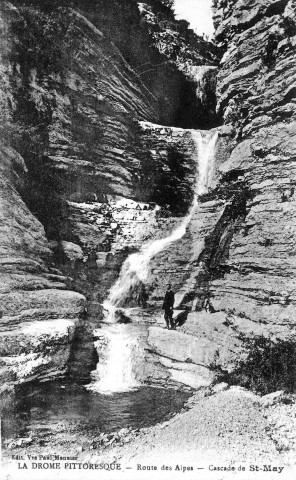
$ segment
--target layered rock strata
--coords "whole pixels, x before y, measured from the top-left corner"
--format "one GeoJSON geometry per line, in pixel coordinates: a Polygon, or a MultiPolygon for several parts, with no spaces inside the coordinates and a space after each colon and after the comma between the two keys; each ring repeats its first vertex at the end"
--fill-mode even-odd
{"type": "MultiPolygon", "coordinates": [[[[110,198],[106,203],[92,202],[86,203],[68,202],[67,215],[63,223],[69,226],[67,237],[73,241],[51,241],[57,265],[63,265],[63,269],[72,280],[71,287],[84,293],[89,300],[88,307],[94,318],[101,313],[100,305],[108,295],[108,291],[116,280],[123,261],[128,255],[157,239],[165,238],[180,224],[190,209],[197,186],[199,154],[192,131],[156,125],[148,122],[142,122],[141,148],[139,155],[146,167],[146,174],[139,178],[142,195],[154,198],[155,202],[144,203],[122,198],[110,198]]],[[[150,272],[146,285],[149,291],[149,301],[151,306],[159,306],[164,286],[168,281],[172,281],[174,288],[179,290],[189,276],[194,264],[198,265],[198,257],[194,238],[201,235],[200,230],[206,233],[206,224],[212,215],[216,218],[219,213],[214,212],[213,202],[209,201],[199,207],[194,214],[188,230],[181,241],[174,243],[151,259],[149,268],[150,272]],[[209,213],[201,224],[200,208],[209,213]]],[[[217,167],[228,155],[228,133],[221,131],[217,149],[216,160],[217,167]]],[[[201,237],[199,244],[201,249],[204,241],[201,237]]],[[[201,131],[201,135],[207,135],[207,132],[201,131]]]]}
{"type": "Polygon", "coordinates": [[[66,290],[65,278],[60,272],[50,265],[51,254],[42,225],[31,213],[19,195],[24,181],[25,167],[23,159],[13,149],[2,146],[0,154],[1,183],[0,196],[1,207],[0,212],[1,239],[0,256],[1,279],[0,284],[1,310],[0,345],[1,368],[0,373],[2,387],[12,382],[38,378],[51,378],[51,376],[60,376],[65,373],[70,354],[71,342],[76,324],[84,311],[85,300],[82,295],[66,290]]]}
{"type": "MultiPolygon", "coordinates": [[[[175,100],[168,108],[168,98],[181,98],[180,90],[193,92],[186,82],[190,76],[195,89],[202,60],[189,54],[181,34],[182,25],[169,27],[169,17],[155,31],[155,10],[126,1],[116,6],[121,12],[126,8],[121,24],[128,25],[131,12],[135,17],[135,38],[143,37],[137,47],[135,39],[129,44],[122,27],[118,28],[113,43],[107,32],[115,4],[100,10],[102,2],[76,10],[65,9],[61,2],[56,10],[44,11],[40,2],[2,2],[0,7],[2,44],[1,78],[2,134],[5,145],[2,149],[2,194],[3,342],[3,375],[13,380],[19,373],[6,363],[9,344],[14,355],[39,355],[36,344],[31,339],[32,325],[43,320],[48,331],[60,321],[60,330],[51,336],[40,329],[40,340],[62,352],[59,374],[64,371],[76,325],[83,312],[85,293],[88,301],[88,314],[95,320],[101,315],[100,305],[118,274],[125,257],[151,239],[166,236],[181,222],[192,201],[196,166],[196,149],[189,130],[158,126],[160,122],[192,127],[198,125],[197,117],[190,126],[184,111],[178,113],[175,100]],[[171,33],[181,51],[175,57],[164,45],[171,33]],[[141,67],[146,61],[153,64],[152,73],[148,75],[141,67]],[[170,63],[163,70],[155,69],[156,59],[170,63]],[[42,39],[46,44],[42,56],[36,47],[42,39]],[[147,48],[151,34],[158,51],[147,48]],[[136,55],[142,46],[144,54],[141,60],[136,55]],[[16,348],[23,343],[25,335],[29,346],[16,348]],[[12,332],[17,330],[19,340],[15,341],[12,332]]],[[[176,305],[189,316],[179,332],[159,332],[152,329],[149,335],[150,347],[162,362],[178,362],[178,368],[187,361],[202,369],[208,382],[210,368],[232,371],[237,360],[245,356],[243,338],[256,335],[293,341],[295,331],[295,283],[294,220],[295,200],[294,161],[296,148],[294,67],[296,23],[294,2],[290,1],[253,0],[247,1],[217,0],[215,4],[216,40],[224,53],[217,76],[217,115],[225,120],[217,150],[215,175],[209,193],[202,195],[184,237],[151,260],[148,304],[160,307],[165,284],[170,280],[176,293],[176,305]],[[180,358],[176,354],[180,342],[187,346],[180,358]]],[[[28,369],[27,378],[47,375],[43,357],[28,357],[28,364],[36,361],[36,369],[28,369]]],[[[216,58],[205,59],[206,69],[215,67],[216,58]]],[[[53,362],[47,369],[54,372],[57,365],[53,362]]],[[[161,317],[160,310],[156,311],[153,318],[161,317]]]]}
{"type": "Polygon", "coordinates": [[[218,77],[218,105],[224,112],[225,123],[234,125],[238,131],[237,143],[227,163],[220,168],[223,177],[236,176],[245,190],[245,211],[231,242],[227,260],[222,267],[226,269],[225,276],[212,282],[214,308],[232,315],[244,330],[257,331],[264,324],[265,334],[291,336],[295,328],[295,266],[293,232],[295,206],[294,187],[295,170],[294,165],[296,143],[295,130],[295,106],[293,88],[295,77],[294,59],[295,55],[296,15],[294,2],[255,1],[250,4],[246,2],[219,4],[223,11],[223,18],[217,33],[217,39],[222,41],[227,48],[218,77]]]}
{"type": "MultiPolygon", "coordinates": [[[[296,142],[295,133],[295,48],[296,22],[294,1],[277,2],[256,0],[251,2],[217,1],[215,15],[217,40],[225,52],[220,65],[217,80],[217,92],[218,108],[226,126],[233,129],[235,136],[230,143],[231,155],[219,165],[219,178],[210,195],[201,198],[198,212],[199,220],[194,234],[196,261],[191,264],[190,273],[177,296],[182,308],[197,310],[189,314],[179,333],[174,332],[169,341],[151,331],[150,338],[151,348],[161,356],[179,359],[179,345],[186,339],[188,360],[206,367],[230,372],[247,359],[249,350],[244,340],[262,336],[273,341],[295,342],[295,253],[294,249],[295,181],[294,163],[296,142]]],[[[278,369],[282,361],[278,357],[278,369]]]]}
{"type": "MultiPolygon", "coordinates": [[[[75,9],[69,9],[62,0],[53,6],[37,1],[1,1],[0,10],[1,58],[1,162],[2,167],[1,254],[2,261],[1,314],[1,352],[2,378],[10,382],[48,378],[64,375],[69,359],[91,361],[83,349],[76,355],[74,351],[83,336],[81,323],[86,313],[84,293],[88,299],[87,312],[90,318],[97,320],[100,314],[100,303],[115,280],[125,257],[151,238],[163,236],[181,222],[180,216],[186,212],[192,199],[196,166],[194,157],[196,152],[189,132],[163,128],[148,122],[184,123],[197,101],[194,88],[173,61],[155,75],[142,75],[138,68],[143,58],[157,64],[164,59],[163,54],[151,47],[148,27],[143,24],[138,6],[130,2],[74,2],[75,9]],[[109,31],[117,8],[123,14],[112,39],[109,31]],[[129,42],[125,26],[130,25],[130,13],[134,19],[133,41],[129,42]],[[180,100],[185,90],[190,105],[180,108],[180,100]],[[151,182],[147,182],[147,166],[155,172],[151,182]],[[164,195],[160,188],[164,181],[167,189],[164,195]],[[172,191],[176,197],[174,202],[170,200],[172,191]],[[142,48],[142,58],[137,54],[142,48]]],[[[201,51],[199,61],[206,56],[201,51]]]]}
{"type": "MultiPolygon", "coordinates": [[[[295,41],[296,27],[294,2],[257,1],[250,2],[216,2],[217,39],[225,51],[218,74],[217,85],[218,107],[223,114],[225,123],[235,128],[236,136],[232,143],[232,152],[228,160],[220,165],[220,178],[213,196],[214,202],[220,201],[218,209],[214,206],[214,223],[207,221],[204,248],[199,257],[200,269],[191,272],[191,295],[188,291],[184,298],[194,298],[193,309],[201,310],[200,293],[207,302],[208,313],[192,313],[182,328],[182,332],[198,337],[196,351],[207,352],[208,361],[201,360],[201,364],[214,366],[229,371],[248,353],[244,349],[244,338],[257,336],[293,342],[295,337],[295,253],[294,249],[295,181],[294,163],[296,146],[294,86],[295,74],[295,41]],[[204,342],[209,342],[208,347],[204,347],[204,342]]],[[[156,349],[164,353],[161,345],[155,345],[156,349]]],[[[176,349],[179,341],[176,337],[176,349]]]]}

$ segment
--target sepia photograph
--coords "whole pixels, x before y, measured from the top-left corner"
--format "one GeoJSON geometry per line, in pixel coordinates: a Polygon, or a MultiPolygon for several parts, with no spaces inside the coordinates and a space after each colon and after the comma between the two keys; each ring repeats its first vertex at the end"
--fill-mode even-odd
{"type": "Polygon", "coordinates": [[[0,0],[0,478],[11,480],[296,480],[296,0],[0,0]]]}

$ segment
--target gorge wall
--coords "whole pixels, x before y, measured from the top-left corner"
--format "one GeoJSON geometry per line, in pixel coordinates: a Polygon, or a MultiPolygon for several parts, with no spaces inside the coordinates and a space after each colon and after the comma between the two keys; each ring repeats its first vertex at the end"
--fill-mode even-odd
{"type": "MultiPolygon", "coordinates": [[[[1,224],[1,373],[4,387],[10,382],[47,378],[64,375],[69,359],[75,363],[75,347],[82,329],[84,339],[92,339],[92,327],[86,319],[98,319],[100,304],[115,279],[126,256],[145,240],[170,229],[186,211],[193,195],[195,164],[191,157],[195,147],[188,132],[166,142],[161,131],[149,138],[146,122],[183,127],[194,127],[205,120],[205,100],[196,96],[197,82],[182,71],[181,64],[163,53],[154,43],[147,24],[143,19],[136,1],[74,2],[71,9],[64,0],[52,2],[18,0],[0,2],[1,58],[1,157],[3,178],[1,224]],[[140,67],[149,64],[148,72],[140,67]],[[167,187],[163,195],[162,188],[164,182],[167,187]]],[[[218,63],[217,48],[201,39],[203,49],[198,58],[198,64],[213,66],[218,63]]],[[[160,2],[154,2],[154,11],[171,18],[178,36],[178,26],[169,9],[160,2]]],[[[89,373],[92,355],[88,352],[84,358],[89,373]]],[[[180,33],[185,45],[187,28],[180,33]]]]}
{"type": "Polygon", "coordinates": [[[221,173],[225,175],[239,176],[248,193],[245,216],[230,246],[225,281],[214,282],[216,308],[228,311],[225,305],[235,303],[234,315],[244,319],[244,328],[256,329],[261,324],[266,332],[292,336],[295,325],[295,288],[293,219],[295,208],[294,186],[295,182],[295,71],[293,59],[295,55],[296,14],[294,2],[280,2],[222,3],[217,4],[216,19],[220,25],[216,33],[217,39],[227,47],[218,76],[218,108],[224,111],[225,123],[232,124],[238,132],[237,144],[221,173]]]}
{"type": "MultiPolygon", "coordinates": [[[[295,2],[289,1],[257,1],[248,2],[215,1],[216,40],[225,53],[221,61],[217,78],[217,108],[224,119],[224,124],[233,128],[235,135],[231,142],[231,154],[228,160],[219,166],[220,179],[211,197],[219,206],[212,218],[203,216],[206,227],[204,232],[199,228],[197,238],[205,238],[205,247],[199,257],[203,262],[196,271],[191,271],[191,298],[197,295],[196,308],[200,309],[199,296],[205,292],[210,304],[210,312],[190,312],[182,329],[183,333],[197,337],[192,344],[193,350],[186,344],[181,353],[177,347],[184,339],[180,337],[179,343],[172,347],[172,337],[167,341],[155,331],[151,330],[151,342],[160,353],[176,351],[172,358],[180,361],[180,355],[186,358],[188,354],[194,363],[215,366],[228,372],[236,368],[240,359],[245,361],[248,353],[244,339],[264,336],[276,343],[280,340],[293,343],[295,338],[295,240],[294,235],[295,197],[295,150],[296,146],[295,129],[295,65],[296,17],[295,2]],[[198,358],[192,359],[199,352],[198,358]]],[[[201,209],[206,208],[207,203],[202,200],[201,209]]]]}
{"type": "MultiPolygon", "coordinates": [[[[159,321],[164,284],[171,282],[177,295],[181,326],[178,331],[169,332],[154,326],[150,328],[148,340],[151,351],[177,381],[185,370],[191,386],[212,382],[212,368],[232,371],[240,358],[245,358],[244,338],[261,335],[274,339],[293,339],[295,334],[295,253],[294,244],[295,188],[294,161],[296,145],[295,108],[295,77],[296,13],[293,1],[252,0],[235,2],[230,0],[215,1],[216,45],[195,35],[185,22],[176,22],[170,8],[161,1],[138,3],[134,1],[74,1],[71,10],[63,0],[46,5],[40,0],[1,2],[0,9],[1,58],[1,205],[1,378],[3,384],[64,375],[69,359],[78,363],[75,351],[82,337],[92,343],[92,326],[102,315],[101,304],[118,275],[124,259],[147,241],[165,236],[179,223],[188,210],[194,195],[197,153],[191,129],[212,129],[219,131],[214,179],[209,192],[199,197],[199,204],[184,237],[152,260],[147,286],[149,310],[141,314],[159,321]],[[203,309],[207,301],[210,311],[203,309]]],[[[89,371],[93,359],[89,347],[83,358],[89,371]]]]}
{"type": "Polygon", "coordinates": [[[211,284],[212,302],[215,310],[226,312],[229,320],[244,333],[261,333],[277,337],[293,337],[295,330],[295,313],[294,226],[295,198],[294,194],[295,176],[295,70],[294,66],[296,26],[295,5],[292,1],[275,2],[257,1],[253,2],[217,2],[215,19],[218,25],[216,37],[226,51],[222,60],[218,75],[217,86],[218,109],[222,110],[225,123],[233,126],[237,133],[234,148],[228,161],[220,168],[222,180],[221,187],[230,191],[235,183],[234,199],[243,196],[237,224],[228,249],[227,259],[213,265],[216,260],[212,258],[210,266],[222,270],[223,278],[215,278],[211,284]]]}

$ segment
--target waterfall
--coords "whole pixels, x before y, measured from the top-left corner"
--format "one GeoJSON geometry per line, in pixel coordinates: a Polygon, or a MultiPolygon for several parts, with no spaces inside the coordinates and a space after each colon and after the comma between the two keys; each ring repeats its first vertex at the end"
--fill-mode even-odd
{"type": "Polygon", "coordinates": [[[215,148],[218,136],[218,132],[203,135],[198,131],[192,130],[191,133],[195,146],[196,153],[198,160],[198,179],[195,191],[193,202],[187,215],[179,226],[174,229],[170,235],[162,239],[156,240],[144,245],[138,253],[131,254],[124,262],[118,279],[111,289],[108,298],[103,305],[107,312],[106,319],[107,323],[116,323],[115,313],[121,301],[125,299],[129,291],[141,281],[145,281],[149,272],[149,266],[151,259],[173,242],[181,239],[185,234],[193,214],[198,203],[198,196],[207,192],[213,176],[214,170],[214,164],[215,148]]]}
{"type": "MultiPolygon", "coordinates": [[[[218,135],[217,131],[210,136],[204,137],[201,136],[200,132],[192,130],[192,136],[195,143],[198,156],[198,179],[196,191],[196,197],[203,194],[207,193],[208,190],[212,182],[214,174],[215,160],[215,152],[218,135]]],[[[195,201],[197,204],[197,197],[195,201]]]]}
{"type": "MultiPolygon", "coordinates": [[[[126,325],[113,325],[104,330],[104,338],[107,344],[106,349],[95,370],[91,373],[92,381],[86,388],[92,391],[108,394],[115,392],[125,392],[134,389],[140,385],[138,378],[137,369],[141,364],[143,354],[143,350],[140,345],[137,336],[126,330],[126,325]]],[[[101,349],[100,339],[95,345],[99,351],[101,349]]],[[[97,331],[101,334],[101,331],[97,331]]]]}
{"type": "Polygon", "coordinates": [[[139,375],[143,362],[143,348],[139,344],[137,338],[128,329],[126,325],[116,324],[115,314],[121,301],[125,299],[130,289],[141,281],[145,281],[149,272],[149,264],[151,259],[173,242],[181,239],[185,234],[198,202],[198,196],[207,192],[214,173],[214,164],[215,148],[218,136],[218,132],[203,135],[197,131],[191,131],[198,160],[198,175],[193,202],[187,215],[179,226],[174,229],[167,237],[145,244],[138,253],[131,254],[124,262],[118,279],[111,289],[108,298],[103,305],[107,313],[106,322],[110,324],[105,330],[105,336],[108,346],[106,352],[102,356],[100,341],[96,344],[100,360],[96,369],[92,374],[93,382],[86,387],[90,390],[103,393],[122,392],[130,390],[139,386],[139,375]]]}

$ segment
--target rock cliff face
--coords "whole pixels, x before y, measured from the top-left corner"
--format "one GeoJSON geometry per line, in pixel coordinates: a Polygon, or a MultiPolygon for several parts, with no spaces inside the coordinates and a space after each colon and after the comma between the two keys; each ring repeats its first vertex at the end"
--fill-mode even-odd
{"type": "Polygon", "coordinates": [[[19,193],[24,181],[25,166],[22,157],[13,149],[1,146],[1,183],[0,196],[1,208],[0,212],[1,240],[0,254],[1,270],[0,294],[1,298],[1,318],[0,349],[1,365],[0,374],[2,387],[9,382],[62,375],[66,369],[70,354],[71,340],[74,334],[75,326],[84,310],[84,296],[66,290],[65,277],[50,264],[51,255],[42,225],[32,214],[20,197],[19,193]]]}
{"type": "MultiPolygon", "coordinates": [[[[189,228],[192,233],[191,244],[195,253],[195,260],[187,261],[187,277],[177,295],[180,309],[191,310],[180,332],[172,332],[169,337],[151,327],[148,340],[154,352],[178,362],[185,361],[226,372],[235,371],[240,361],[246,361],[248,354],[246,339],[263,337],[276,343],[280,341],[293,343],[295,336],[295,257],[294,225],[295,205],[295,176],[294,165],[296,141],[295,134],[295,47],[296,23],[294,2],[288,1],[275,2],[258,0],[251,2],[215,1],[216,40],[224,52],[217,74],[217,108],[229,129],[229,155],[224,156],[218,168],[220,173],[212,191],[202,199],[189,228]]],[[[286,367],[284,356],[277,358],[277,369],[283,361],[283,373],[286,367]]],[[[210,381],[201,370],[198,374],[206,381],[210,381]]],[[[264,349],[263,340],[257,354],[264,349]]]]}
{"type": "MultiPolygon", "coordinates": [[[[164,285],[170,280],[176,292],[180,330],[169,333],[152,326],[148,338],[154,361],[170,371],[171,378],[195,386],[211,383],[214,366],[230,373],[240,358],[245,358],[244,338],[259,335],[274,339],[292,339],[295,334],[295,253],[294,244],[295,188],[294,160],[296,152],[295,87],[296,12],[294,2],[287,0],[215,1],[216,46],[193,34],[186,23],[176,22],[170,8],[160,1],[74,1],[71,10],[66,1],[58,0],[47,6],[40,0],[11,0],[0,4],[1,62],[1,203],[1,371],[3,381],[12,382],[64,375],[69,358],[76,367],[81,359],[91,369],[91,334],[84,326],[101,318],[101,304],[118,275],[124,259],[147,241],[165,236],[181,223],[193,200],[197,175],[197,151],[192,129],[213,129],[219,133],[212,187],[202,195],[183,238],[151,260],[147,287],[149,291],[148,305],[155,310],[137,313],[137,321],[153,318],[159,326],[164,285]],[[83,346],[82,337],[87,337],[88,347],[83,346]]],[[[136,304],[135,293],[130,298],[131,307],[136,304]]]]}
{"type": "MultiPolygon", "coordinates": [[[[185,74],[176,59],[169,59],[154,45],[147,23],[143,22],[138,4],[134,1],[88,2],[74,1],[71,10],[64,0],[52,2],[14,0],[1,2],[0,9],[1,56],[1,170],[2,176],[1,203],[1,378],[7,383],[49,378],[64,375],[69,359],[76,365],[81,357],[90,370],[91,359],[80,342],[83,336],[91,343],[91,333],[83,326],[87,307],[88,318],[97,319],[101,312],[100,305],[117,276],[124,259],[147,239],[161,236],[179,222],[192,200],[196,172],[195,147],[189,131],[165,129],[156,125],[196,126],[207,115],[196,93],[196,83],[185,74]],[[147,72],[142,69],[143,62],[152,66],[147,72]]],[[[201,52],[197,53],[199,64],[214,66],[217,62],[217,49],[203,40],[201,52]]],[[[218,122],[212,112],[207,121],[218,122]]]]}
{"type": "MultiPolygon", "coordinates": [[[[295,200],[295,155],[296,141],[295,76],[296,18],[295,3],[291,1],[254,1],[250,2],[217,1],[215,10],[216,38],[224,52],[217,78],[217,94],[218,108],[223,116],[225,124],[233,128],[236,133],[230,145],[232,151],[229,159],[220,165],[220,179],[212,197],[218,208],[211,204],[216,214],[208,216],[205,202],[200,206],[206,227],[204,232],[199,229],[198,239],[205,238],[205,247],[198,259],[203,261],[200,270],[191,271],[192,296],[196,298],[195,309],[200,310],[200,294],[209,299],[210,313],[190,313],[182,329],[184,334],[198,336],[200,350],[206,350],[209,359],[198,362],[230,371],[239,358],[245,359],[244,338],[261,335],[274,341],[283,340],[293,342],[295,337],[295,249],[294,232],[295,200]],[[205,347],[204,341],[210,341],[205,347]]],[[[155,349],[163,352],[163,343],[154,340],[155,349]]],[[[175,334],[176,348],[179,340],[175,334]]]]}
{"type": "MultiPolygon", "coordinates": [[[[295,200],[294,194],[295,176],[294,164],[296,143],[295,132],[295,67],[294,63],[296,40],[296,14],[294,1],[273,2],[269,1],[255,1],[253,2],[218,2],[216,14],[221,23],[217,31],[217,38],[227,50],[223,58],[218,77],[218,107],[223,111],[225,123],[234,125],[238,133],[235,146],[228,161],[221,169],[222,178],[236,180],[240,185],[236,196],[245,191],[244,209],[241,213],[241,220],[234,233],[229,249],[227,261],[221,265],[225,270],[224,279],[216,279],[213,283],[213,304],[216,310],[223,310],[234,317],[234,323],[238,322],[244,332],[261,330],[263,323],[265,333],[273,335],[293,335],[295,327],[295,258],[293,232],[294,228],[295,200]]],[[[232,185],[226,180],[225,185],[232,185]]]]}

